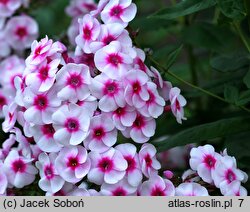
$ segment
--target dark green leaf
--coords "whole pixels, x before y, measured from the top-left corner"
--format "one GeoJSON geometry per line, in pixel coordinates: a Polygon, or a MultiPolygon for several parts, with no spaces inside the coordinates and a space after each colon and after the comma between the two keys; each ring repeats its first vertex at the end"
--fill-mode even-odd
{"type": "Polygon", "coordinates": [[[231,135],[236,134],[241,132],[245,132],[250,130],[250,117],[235,117],[237,118],[224,119],[214,122],[201,125],[190,128],[183,131],[175,135],[171,136],[165,140],[160,142],[153,142],[154,144],[160,152],[164,151],[177,146],[181,146],[192,143],[198,143],[207,140],[231,135]]]}
{"type": "Polygon", "coordinates": [[[191,14],[211,7],[215,5],[216,4],[215,0],[184,0],[186,1],[181,1],[180,3],[173,5],[175,6],[165,8],[160,10],[149,17],[157,18],[166,19],[174,19],[183,16],[191,14]]]}
{"type": "Polygon", "coordinates": [[[250,69],[245,76],[243,80],[245,84],[249,89],[250,87],[250,69]]]}
{"type": "Polygon", "coordinates": [[[220,56],[215,57],[211,59],[210,64],[212,68],[218,71],[225,72],[227,72],[236,71],[249,66],[249,60],[246,54],[240,53],[232,53],[232,54],[220,56]]]}
{"type": "Polygon", "coordinates": [[[240,106],[248,104],[250,101],[250,90],[249,90],[242,92],[239,97],[239,98],[236,103],[236,104],[240,106]]]}
{"type": "Polygon", "coordinates": [[[226,17],[236,20],[242,20],[246,15],[247,14],[245,8],[244,9],[244,4],[242,0],[217,0],[218,5],[220,8],[222,12],[226,17]]]}
{"type": "Polygon", "coordinates": [[[182,45],[176,49],[168,55],[167,59],[166,66],[165,66],[167,70],[173,65],[180,53],[183,47],[183,45],[182,45]]]}
{"type": "Polygon", "coordinates": [[[229,85],[226,85],[224,89],[224,96],[227,101],[231,103],[234,103],[238,100],[239,96],[239,91],[237,87],[229,85]]]}

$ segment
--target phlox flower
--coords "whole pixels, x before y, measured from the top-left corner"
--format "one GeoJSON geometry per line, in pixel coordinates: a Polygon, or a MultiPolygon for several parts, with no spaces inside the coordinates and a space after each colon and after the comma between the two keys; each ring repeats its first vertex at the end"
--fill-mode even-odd
{"type": "Polygon", "coordinates": [[[37,124],[41,125],[48,124],[52,123],[52,115],[61,104],[61,100],[57,98],[56,97],[57,94],[55,89],[52,89],[47,92],[43,93],[42,92],[36,93],[35,93],[28,87],[27,87],[24,92],[24,100],[23,98],[25,108],[27,108],[27,109],[24,113],[24,117],[26,121],[30,122],[33,124],[37,124]]]}
{"type": "Polygon", "coordinates": [[[74,17],[78,17],[84,15],[89,12],[96,9],[97,6],[94,0],[73,0],[69,2],[71,3],[70,4],[66,9],[66,13],[70,16],[74,18],[74,17]]]}
{"type": "Polygon", "coordinates": [[[19,155],[17,151],[13,149],[8,155],[5,160],[4,163],[4,167],[7,177],[9,183],[14,186],[18,188],[21,188],[32,183],[35,179],[35,175],[37,174],[37,170],[31,163],[33,159],[28,159],[20,155],[19,155]]]}
{"type": "MultiPolygon", "coordinates": [[[[1,26],[0,28],[0,58],[2,58],[6,57],[11,53],[11,49],[7,41],[6,40],[5,33],[2,29],[1,31],[1,26]]],[[[0,19],[1,21],[1,17],[0,19]]]]}
{"type": "Polygon", "coordinates": [[[140,188],[139,192],[140,196],[174,196],[175,194],[175,188],[173,184],[170,180],[164,179],[157,175],[154,175],[150,177],[149,180],[143,182],[140,188]]]}
{"type": "Polygon", "coordinates": [[[60,176],[55,167],[55,162],[57,155],[56,153],[50,153],[49,155],[43,152],[39,155],[38,160],[36,163],[36,167],[39,169],[40,179],[38,183],[39,187],[44,191],[54,193],[58,192],[63,186],[65,182],[60,176]]]}
{"type": "Polygon", "coordinates": [[[74,104],[70,104],[68,105],[64,105],[59,108],[52,116],[53,124],[53,126],[56,131],[54,135],[54,137],[55,141],[65,146],[72,145],[77,145],[79,144],[87,137],[90,123],[90,116],[89,111],[85,110],[78,105],[74,104]]]}
{"type": "Polygon", "coordinates": [[[66,181],[72,183],[76,183],[82,180],[88,173],[90,169],[91,164],[87,151],[84,147],[80,146],[70,146],[68,147],[64,147],[59,153],[55,161],[55,163],[56,169],[62,178],[66,181]]]}
{"type": "Polygon", "coordinates": [[[3,123],[2,124],[2,128],[5,133],[10,132],[10,130],[12,130],[16,122],[17,118],[17,106],[15,102],[13,102],[8,105],[4,105],[3,108],[3,112],[5,119],[3,123]]]}
{"type": "Polygon", "coordinates": [[[208,192],[206,188],[197,183],[184,183],[180,184],[177,188],[176,186],[176,196],[209,196],[208,192]]]}
{"type": "Polygon", "coordinates": [[[226,190],[222,190],[222,194],[225,196],[247,196],[248,193],[246,189],[242,186],[241,187],[241,183],[239,181],[235,181],[233,182],[228,186],[226,190]]]}
{"type": "Polygon", "coordinates": [[[12,48],[18,50],[23,50],[27,48],[29,48],[32,43],[38,36],[38,25],[36,21],[32,18],[26,15],[22,15],[20,16],[16,16],[11,18],[7,23],[5,29],[5,35],[8,37],[7,41],[12,48]]]}
{"type": "Polygon", "coordinates": [[[186,118],[184,116],[184,110],[183,108],[186,104],[187,103],[185,98],[180,94],[180,89],[176,87],[172,87],[169,93],[169,97],[171,104],[171,108],[172,112],[176,118],[176,119],[178,123],[182,123],[182,120],[186,120],[186,118]]]}
{"type": "Polygon", "coordinates": [[[125,101],[124,94],[124,88],[121,81],[113,80],[109,78],[106,74],[102,73],[94,78],[91,83],[90,88],[92,94],[99,99],[99,109],[105,112],[110,112],[115,110],[119,107],[124,107],[126,103],[125,101]]]}
{"type": "Polygon", "coordinates": [[[103,9],[101,13],[101,17],[102,21],[106,24],[111,23],[120,23],[124,25],[125,26],[127,26],[129,21],[133,20],[136,14],[137,9],[135,4],[131,2],[133,1],[131,0],[110,0],[103,9]]]}
{"type": "Polygon", "coordinates": [[[121,144],[115,147],[115,149],[119,150],[127,162],[128,166],[126,170],[126,176],[128,184],[129,184],[134,187],[137,187],[141,182],[143,177],[142,174],[141,167],[139,161],[138,153],[136,151],[136,147],[132,144],[126,143],[128,144],[121,144]]]}
{"type": "Polygon", "coordinates": [[[199,176],[203,179],[202,180],[208,183],[213,183],[213,178],[212,180],[211,172],[214,171],[215,167],[217,161],[221,159],[221,156],[217,153],[215,151],[213,146],[209,145],[204,145],[206,146],[200,146],[196,148],[192,148],[191,152],[190,153],[191,158],[190,159],[190,166],[192,169],[197,171],[199,176]]]}
{"type": "Polygon", "coordinates": [[[133,61],[132,57],[130,55],[123,52],[121,43],[118,41],[112,41],[110,44],[104,47],[97,51],[94,57],[95,64],[98,70],[101,72],[105,73],[109,78],[114,79],[118,79],[122,77],[125,73],[127,73],[133,61]]]}
{"type": "Polygon", "coordinates": [[[152,174],[153,175],[157,174],[159,169],[161,168],[161,164],[159,162],[156,158],[156,148],[151,144],[150,144],[146,143],[148,144],[143,144],[140,151],[139,152],[139,159],[141,166],[142,172],[145,176],[149,178],[152,174]]]}
{"type": "Polygon", "coordinates": [[[22,0],[3,0],[1,1],[0,2],[0,17],[9,17],[21,6],[22,2],[22,0]]]}
{"type": "Polygon", "coordinates": [[[89,152],[89,156],[91,160],[91,168],[88,174],[88,180],[98,185],[102,185],[104,182],[108,184],[115,184],[119,181],[123,179],[126,173],[126,170],[128,166],[127,162],[123,157],[121,153],[113,148],[110,148],[109,150],[103,153],[98,153],[94,151],[89,152]]]}
{"type": "Polygon", "coordinates": [[[59,90],[60,88],[60,90],[57,95],[59,99],[63,100],[67,100],[71,102],[75,103],[79,100],[80,100],[84,99],[90,95],[89,88],[89,84],[91,83],[91,79],[89,70],[88,66],[82,64],[77,65],[79,64],[68,63],[59,70],[56,77],[56,85],[59,90]]]}
{"type": "Polygon", "coordinates": [[[7,177],[5,173],[3,164],[1,160],[0,161],[0,171],[1,169],[0,176],[0,196],[5,194],[8,184],[8,182],[7,177]]]}
{"type": "Polygon", "coordinates": [[[89,134],[87,138],[84,141],[84,146],[88,149],[92,151],[100,152],[104,152],[106,151],[116,143],[117,139],[117,131],[111,119],[111,118],[104,114],[100,114],[93,117],[91,119],[89,130],[89,134]]]}

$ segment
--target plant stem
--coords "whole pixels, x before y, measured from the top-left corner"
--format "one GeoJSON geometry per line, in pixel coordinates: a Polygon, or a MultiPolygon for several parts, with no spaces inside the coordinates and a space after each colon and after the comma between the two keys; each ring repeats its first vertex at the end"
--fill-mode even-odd
{"type": "Polygon", "coordinates": [[[242,41],[250,54],[250,45],[247,40],[247,39],[242,31],[240,26],[239,23],[235,22],[233,22],[233,24],[242,41]]]}
{"type": "MultiPolygon", "coordinates": [[[[172,72],[168,70],[163,66],[161,65],[155,60],[151,57],[148,58],[160,69],[165,73],[171,76],[181,82],[197,90],[201,91],[201,92],[206,94],[223,102],[228,103],[229,103],[228,101],[221,97],[209,91],[195,85],[191,83],[186,81],[178,76],[172,72]]],[[[235,104],[233,105],[237,107],[238,107],[245,111],[250,113],[250,109],[247,108],[243,106],[239,106],[235,104]]]]}

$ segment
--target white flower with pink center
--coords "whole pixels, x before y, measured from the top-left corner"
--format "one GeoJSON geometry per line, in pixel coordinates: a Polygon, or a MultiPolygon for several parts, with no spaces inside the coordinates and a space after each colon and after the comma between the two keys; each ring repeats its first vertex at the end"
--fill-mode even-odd
{"type": "Polygon", "coordinates": [[[90,119],[90,115],[92,115],[89,111],[85,110],[79,106],[74,104],[69,104],[71,105],[64,105],[59,108],[52,116],[53,122],[53,126],[56,131],[54,135],[54,137],[55,141],[65,146],[72,145],[77,145],[81,143],[87,136],[89,132],[90,119]]]}
{"type": "Polygon", "coordinates": [[[222,191],[222,194],[225,196],[247,196],[248,194],[247,190],[242,186],[241,187],[241,183],[239,181],[235,181],[231,183],[227,188],[227,189],[222,191]]]}
{"type": "Polygon", "coordinates": [[[9,98],[13,98],[14,97],[16,92],[15,83],[15,77],[21,77],[25,68],[25,63],[23,59],[15,55],[12,55],[1,62],[0,65],[1,75],[0,82],[9,98]]]}
{"type": "Polygon", "coordinates": [[[100,193],[105,196],[135,196],[137,189],[137,187],[134,187],[129,184],[126,179],[123,179],[118,182],[114,184],[108,184],[106,183],[102,184],[100,193]]]}
{"type": "Polygon", "coordinates": [[[43,125],[36,125],[29,128],[30,132],[33,136],[35,140],[37,145],[42,151],[47,152],[59,152],[62,147],[63,146],[56,142],[54,138],[55,130],[52,124],[47,124],[43,125]]]}
{"type": "Polygon", "coordinates": [[[235,182],[236,181],[245,181],[246,176],[244,172],[237,168],[236,159],[233,157],[229,156],[225,156],[216,162],[214,170],[212,173],[212,177],[214,181],[214,183],[216,187],[221,189],[222,193],[227,190],[231,183],[235,182]]]}
{"type": "Polygon", "coordinates": [[[145,52],[141,49],[135,47],[136,55],[136,57],[134,59],[134,69],[143,71],[144,72],[150,76],[151,78],[152,74],[151,71],[149,69],[145,64],[144,62],[146,58],[145,52]]]}
{"type": "Polygon", "coordinates": [[[164,179],[157,175],[153,175],[147,181],[143,182],[140,188],[139,192],[140,196],[174,196],[175,194],[175,188],[173,184],[170,180],[164,179]]]}
{"type": "Polygon", "coordinates": [[[79,30],[80,34],[76,37],[76,44],[86,53],[92,53],[90,47],[90,43],[96,40],[97,40],[98,37],[100,33],[100,25],[99,21],[95,18],[94,19],[91,15],[87,14],[81,19],[79,19],[79,30]]]}
{"type": "Polygon", "coordinates": [[[13,102],[9,105],[4,105],[3,108],[3,112],[5,119],[3,123],[2,124],[2,128],[5,133],[9,132],[13,129],[17,119],[17,106],[15,102],[13,102]]]}
{"type": "Polygon", "coordinates": [[[33,159],[28,159],[22,156],[20,156],[16,150],[12,150],[8,155],[5,160],[4,162],[4,166],[8,180],[9,183],[14,186],[18,188],[21,188],[32,183],[35,179],[35,176],[38,172],[36,168],[31,164],[32,160],[33,159]]]}
{"type": "Polygon", "coordinates": [[[99,153],[104,152],[106,151],[116,143],[117,139],[117,130],[114,125],[111,118],[104,114],[100,114],[93,117],[91,119],[89,130],[89,134],[87,138],[84,141],[84,146],[88,149],[92,151],[101,152],[99,153]]]}
{"type": "Polygon", "coordinates": [[[133,61],[132,57],[128,54],[124,53],[122,47],[121,43],[117,41],[112,41],[110,44],[97,51],[94,57],[95,64],[98,70],[101,72],[105,73],[109,78],[114,79],[119,79],[126,73],[127,73],[130,68],[133,61]]]}
{"type": "Polygon", "coordinates": [[[136,4],[132,3],[132,0],[110,0],[106,6],[103,9],[101,13],[101,17],[102,21],[106,24],[111,23],[119,23],[125,25],[123,26],[127,26],[129,22],[133,20],[136,14],[137,10],[136,4]]]}
{"type": "Polygon", "coordinates": [[[137,116],[137,113],[134,107],[132,107],[126,104],[125,107],[121,107],[117,108],[114,112],[110,113],[111,116],[114,124],[117,129],[123,131],[128,127],[131,127],[133,124],[137,116]]]}
{"type": "Polygon", "coordinates": [[[0,176],[0,196],[5,194],[8,184],[8,180],[4,170],[4,166],[1,160],[0,161],[0,171],[1,169],[0,176]]]}
{"type": "Polygon", "coordinates": [[[98,104],[96,97],[95,97],[90,94],[90,95],[83,99],[78,101],[77,104],[78,105],[85,110],[89,111],[90,114],[94,114],[95,110],[96,111],[98,104]]]}
{"type": "Polygon", "coordinates": [[[66,181],[72,183],[76,183],[82,180],[89,172],[91,166],[91,162],[88,156],[87,150],[83,147],[81,146],[68,146],[70,147],[65,147],[59,152],[58,156],[55,161],[56,168],[61,177],[66,181]]]}
{"type": "Polygon", "coordinates": [[[70,4],[66,9],[66,13],[70,16],[74,18],[74,17],[78,17],[90,12],[90,11],[95,10],[97,6],[94,0],[73,0],[69,2],[71,3],[70,4]]]}
{"type": "Polygon", "coordinates": [[[61,100],[56,97],[57,94],[55,89],[49,90],[48,92],[42,93],[34,93],[27,87],[24,92],[24,105],[27,109],[24,113],[24,117],[26,121],[30,122],[33,124],[43,125],[44,124],[48,124],[52,123],[52,115],[61,104],[61,100]]]}
{"type": "Polygon", "coordinates": [[[127,162],[126,161],[123,157],[121,153],[113,148],[110,148],[109,150],[103,153],[98,153],[93,151],[89,153],[89,156],[91,160],[91,168],[88,174],[88,180],[98,185],[102,185],[104,182],[108,184],[115,184],[119,181],[123,179],[126,174],[126,170],[128,166],[127,162]]]}
{"type": "Polygon", "coordinates": [[[21,6],[22,2],[22,0],[1,0],[0,3],[0,17],[9,17],[14,14],[17,9],[21,6]]]}
{"type": "Polygon", "coordinates": [[[43,62],[46,58],[46,57],[50,56],[50,52],[52,47],[53,42],[50,38],[50,41],[47,36],[39,41],[34,40],[31,46],[31,52],[30,56],[26,59],[26,66],[30,67],[38,65],[43,62]]]}
{"type": "Polygon", "coordinates": [[[176,196],[209,196],[208,192],[206,188],[197,183],[184,183],[180,184],[177,188],[176,186],[176,196]]]}
{"type": "Polygon", "coordinates": [[[91,82],[91,78],[88,66],[87,66],[83,64],[76,64],[70,63],[62,67],[57,74],[56,79],[56,85],[58,89],[62,89],[58,92],[57,96],[62,100],[68,100],[71,102],[75,103],[79,100],[80,100],[84,99],[90,95],[89,86],[91,82]]]}
{"type": "Polygon", "coordinates": [[[126,143],[128,144],[121,144],[115,147],[115,149],[119,150],[122,154],[124,158],[127,162],[128,166],[126,170],[126,174],[127,180],[130,185],[134,187],[136,187],[141,183],[142,179],[143,178],[138,155],[136,151],[136,147],[132,144],[126,143]]]}
{"type": "Polygon", "coordinates": [[[0,58],[2,58],[6,57],[11,53],[11,49],[7,41],[6,40],[5,33],[4,31],[0,29],[0,50],[1,48],[0,54],[0,58]]]}
{"type": "Polygon", "coordinates": [[[115,110],[119,107],[124,107],[126,103],[125,101],[124,94],[124,88],[121,81],[113,80],[109,78],[106,74],[102,73],[94,78],[91,83],[90,88],[92,94],[99,99],[99,109],[105,112],[110,112],[115,110]]]}
{"type": "Polygon", "coordinates": [[[176,87],[172,87],[169,93],[169,97],[171,104],[171,108],[172,112],[176,118],[177,122],[181,124],[182,122],[182,120],[186,120],[186,118],[184,116],[184,110],[183,108],[186,104],[187,103],[185,98],[180,94],[180,89],[176,87]]]}
{"type": "Polygon", "coordinates": [[[215,167],[217,161],[221,159],[221,155],[215,152],[214,147],[210,145],[206,145],[204,146],[200,146],[196,148],[192,148],[191,152],[190,153],[191,158],[190,159],[190,167],[194,170],[198,172],[198,174],[202,179],[204,181],[208,183],[212,183],[213,181],[211,174],[212,171],[214,171],[215,167]]]}
{"type": "Polygon", "coordinates": [[[61,177],[57,171],[55,165],[55,161],[57,157],[57,154],[53,153],[50,153],[49,155],[45,153],[41,153],[38,158],[38,160],[36,163],[36,167],[39,169],[40,179],[38,183],[39,187],[44,191],[48,192],[55,193],[62,189],[63,186],[65,182],[61,177]]]}
{"type": "Polygon", "coordinates": [[[165,100],[158,94],[157,87],[153,82],[148,82],[147,85],[147,89],[149,94],[149,98],[146,102],[146,103],[143,107],[139,109],[141,114],[144,116],[149,117],[157,118],[163,113],[165,104],[165,100]]]}
{"type": "Polygon", "coordinates": [[[45,92],[49,90],[54,84],[56,78],[56,74],[58,70],[58,67],[60,63],[60,59],[56,59],[49,62],[45,59],[37,68],[37,71],[31,73],[26,76],[25,81],[26,85],[31,88],[34,92],[45,92]]]}
{"type": "Polygon", "coordinates": [[[14,49],[19,50],[23,50],[30,47],[32,43],[38,36],[38,25],[36,21],[30,17],[25,15],[21,15],[23,16],[17,16],[12,18],[7,22],[5,30],[5,33],[8,38],[7,40],[10,46],[14,49]]]}
{"type": "Polygon", "coordinates": [[[128,33],[124,28],[124,26],[118,23],[115,23],[111,24],[105,24],[101,25],[101,31],[99,36],[97,40],[92,42],[90,45],[90,48],[93,53],[95,53],[100,49],[108,45],[113,41],[118,41],[125,47],[132,47],[132,41],[128,33]]]}
{"type": "Polygon", "coordinates": [[[143,144],[140,151],[139,152],[139,159],[141,166],[142,172],[145,176],[149,178],[151,176],[157,174],[159,169],[161,168],[161,164],[159,162],[156,158],[156,154],[157,152],[155,147],[151,144],[143,144]]]}
{"type": "Polygon", "coordinates": [[[4,93],[3,89],[0,89],[0,118],[3,118],[4,116],[3,112],[2,109],[3,111],[3,106],[6,105],[8,105],[9,101],[6,95],[5,96],[5,91],[4,93]]]}
{"type": "Polygon", "coordinates": [[[124,94],[126,102],[131,106],[133,106],[139,109],[143,107],[149,99],[151,97],[150,96],[147,89],[147,83],[149,80],[149,78],[147,74],[142,71],[138,70],[130,70],[125,76],[124,82],[125,86],[125,92],[124,94]]]}
{"type": "Polygon", "coordinates": [[[128,138],[132,138],[134,142],[139,143],[146,143],[155,133],[156,127],[156,123],[154,118],[142,116],[140,113],[137,113],[136,119],[134,121],[131,127],[128,127],[123,131],[122,132],[123,135],[128,138]]]}

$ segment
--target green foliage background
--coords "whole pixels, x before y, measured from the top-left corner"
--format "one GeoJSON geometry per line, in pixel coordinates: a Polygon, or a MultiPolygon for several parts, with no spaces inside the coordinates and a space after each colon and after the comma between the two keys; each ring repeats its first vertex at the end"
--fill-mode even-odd
{"type": "MultiPolygon", "coordinates": [[[[187,98],[188,103],[185,109],[185,113],[188,120],[181,125],[177,124],[175,119],[170,113],[162,116],[158,121],[156,134],[153,140],[166,135],[170,137],[166,140],[158,142],[152,141],[157,147],[160,152],[176,146],[180,146],[190,143],[196,143],[201,145],[209,143],[215,146],[218,151],[227,148],[229,154],[235,156],[238,161],[238,166],[250,175],[250,62],[250,0],[153,0],[135,0],[139,12],[129,28],[129,32],[133,35],[135,44],[142,48],[150,49],[147,61],[147,65],[153,65],[161,71],[163,77],[182,89],[183,95],[187,98]]],[[[66,30],[70,23],[70,19],[64,12],[65,6],[69,4],[68,0],[42,0],[33,2],[28,12],[37,20],[40,26],[41,37],[47,35],[53,39],[66,41],[66,30]]],[[[246,183],[246,187],[250,192],[250,183],[246,183]]]]}

